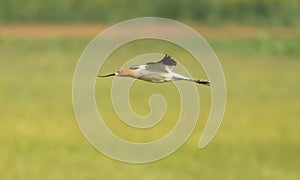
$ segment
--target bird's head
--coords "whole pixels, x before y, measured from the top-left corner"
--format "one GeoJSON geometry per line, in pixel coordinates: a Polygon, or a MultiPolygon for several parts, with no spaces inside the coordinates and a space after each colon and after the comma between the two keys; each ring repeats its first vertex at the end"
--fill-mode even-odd
{"type": "Polygon", "coordinates": [[[122,75],[123,71],[124,70],[120,69],[116,71],[115,74],[117,76],[118,76],[122,75]]]}
{"type": "Polygon", "coordinates": [[[116,76],[131,77],[137,78],[138,76],[138,72],[133,71],[133,70],[124,69],[120,69],[118,70],[114,73],[106,75],[100,76],[102,75],[98,75],[98,77],[105,78],[103,77],[116,76]]]}
{"type": "Polygon", "coordinates": [[[117,76],[131,76],[131,71],[126,69],[120,69],[116,71],[115,74],[117,76]]]}

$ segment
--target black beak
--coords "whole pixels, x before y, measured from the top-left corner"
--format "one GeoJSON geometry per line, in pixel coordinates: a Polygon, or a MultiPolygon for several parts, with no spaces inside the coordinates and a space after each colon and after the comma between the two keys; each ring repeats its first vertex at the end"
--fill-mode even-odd
{"type": "Polygon", "coordinates": [[[102,75],[97,75],[97,77],[103,78],[113,76],[115,76],[115,73],[110,74],[106,75],[100,76],[102,75]]]}

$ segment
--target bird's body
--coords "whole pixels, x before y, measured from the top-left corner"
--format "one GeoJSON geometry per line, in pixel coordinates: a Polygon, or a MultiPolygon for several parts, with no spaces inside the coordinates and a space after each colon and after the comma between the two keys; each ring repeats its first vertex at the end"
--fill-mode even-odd
{"type": "Polygon", "coordinates": [[[157,62],[149,62],[144,65],[135,65],[128,68],[130,69],[121,69],[112,74],[107,75],[103,76],[98,75],[98,77],[120,76],[126,77],[130,77],[143,80],[145,81],[157,83],[173,81],[181,80],[192,81],[201,84],[209,86],[210,85],[208,81],[204,80],[195,80],[176,73],[172,72],[173,68],[177,65],[177,62],[170,56],[165,54],[164,58],[157,62]]]}

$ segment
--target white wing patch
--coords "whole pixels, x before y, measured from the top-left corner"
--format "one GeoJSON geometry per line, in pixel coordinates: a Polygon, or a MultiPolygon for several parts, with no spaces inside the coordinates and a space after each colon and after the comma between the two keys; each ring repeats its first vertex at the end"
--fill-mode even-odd
{"type": "Polygon", "coordinates": [[[132,65],[134,66],[130,66],[129,69],[131,70],[135,70],[142,69],[142,70],[146,69],[146,66],[148,65],[132,65]]]}
{"type": "Polygon", "coordinates": [[[148,62],[146,65],[146,70],[154,72],[171,72],[173,69],[177,64],[177,62],[170,56],[166,54],[164,57],[164,58],[157,62],[148,62]]]}

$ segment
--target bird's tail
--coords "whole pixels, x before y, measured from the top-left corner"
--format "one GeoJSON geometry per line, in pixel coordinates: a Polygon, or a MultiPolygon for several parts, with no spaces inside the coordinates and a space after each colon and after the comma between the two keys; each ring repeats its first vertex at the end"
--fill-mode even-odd
{"type": "Polygon", "coordinates": [[[200,84],[208,86],[210,86],[210,82],[206,80],[194,80],[194,82],[200,84]]]}

